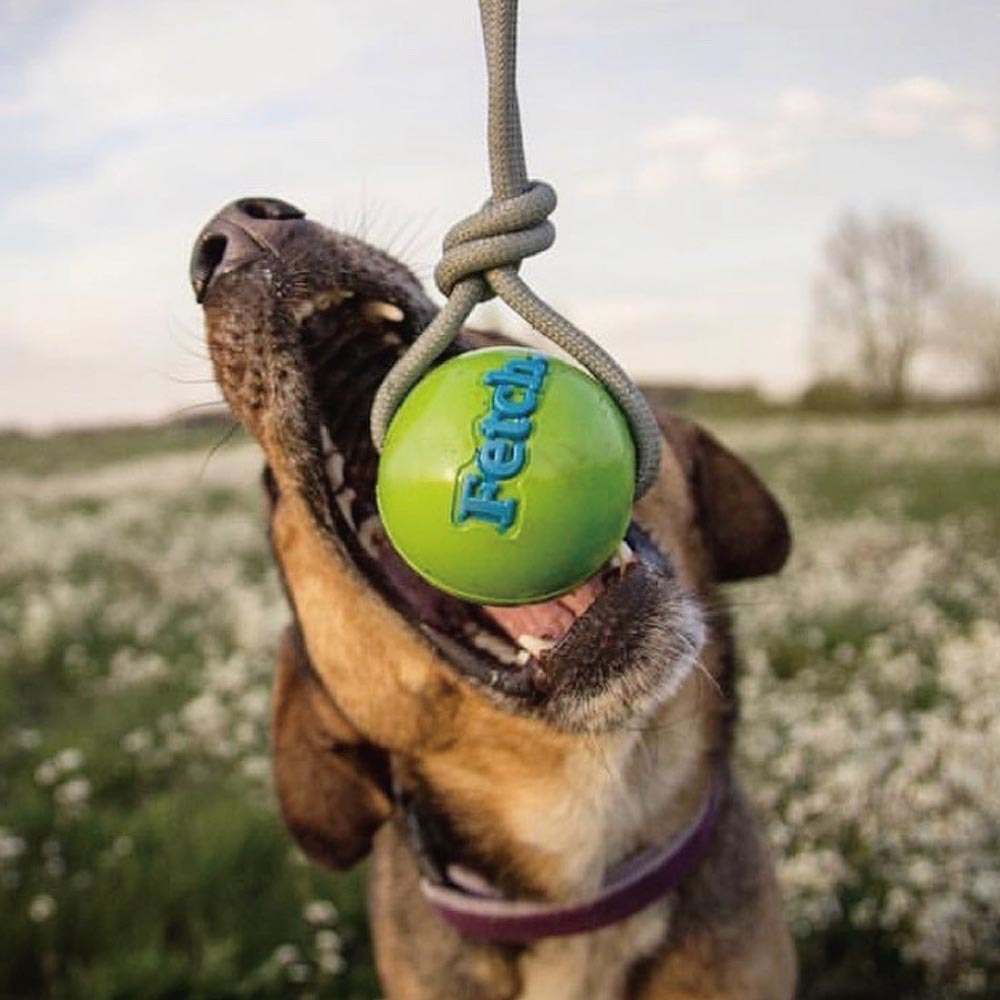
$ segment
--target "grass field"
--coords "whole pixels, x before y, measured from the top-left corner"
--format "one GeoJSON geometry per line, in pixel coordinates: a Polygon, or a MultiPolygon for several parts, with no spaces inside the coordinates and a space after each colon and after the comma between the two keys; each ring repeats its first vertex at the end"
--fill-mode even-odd
{"type": "MultiPolygon", "coordinates": [[[[205,462],[209,439],[203,430],[133,432],[40,441],[0,440],[0,998],[109,998],[377,997],[363,915],[363,871],[334,878],[305,865],[275,816],[266,761],[269,682],[277,636],[287,616],[262,533],[256,449],[238,437],[205,462]]],[[[1000,420],[985,412],[939,416],[826,420],[785,415],[715,421],[715,430],[760,469],[793,514],[797,550],[784,576],[731,591],[743,649],[740,765],[775,846],[803,965],[804,997],[995,997],[1000,991],[1000,420]]]]}

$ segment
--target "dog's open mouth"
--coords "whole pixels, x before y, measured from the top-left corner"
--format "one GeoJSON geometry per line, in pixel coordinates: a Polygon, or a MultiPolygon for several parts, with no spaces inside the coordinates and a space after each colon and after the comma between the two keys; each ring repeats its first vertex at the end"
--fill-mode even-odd
{"type": "Polygon", "coordinates": [[[368,415],[375,392],[385,373],[419,331],[403,307],[387,299],[360,299],[347,288],[323,291],[301,310],[300,328],[308,379],[319,414],[322,459],[333,499],[333,516],[341,539],[351,538],[349,549],[358,569],[393,601],[435,644],[471,676],[509,694],[543,697],[557,681],[560,648],[602,599],[612,601],[616,589],[644,558],[656,572],[668,572],[667,563],[634,523],[616,553],[593,576],[570,592],[543,603],[513,606],[479,606],[442,593],[414,572],[393,548],[382,525],[374,502],[378,458],[368,432],[368,415]]]}
{"type": "MultiPolygon", "coordinates": [[[[296,217],[272,216],[262,233],[251,231],[256,252],[239,242],[252,227],[227,223],[229,207],[210,224],[195,247],[209,245],[217,268],[201,268],[210,348],[220,385],[235,412],[254,430],[263,408],[270,419],[296,429],[281,435],[284,449],[298,449],[293,463],[312,468],[312,505],[322,504],[317,521],[335,537],[357,571],[467,678],[526,706],[555,701],[579,703],[608,688],[608,679],[627,671],[632,698],[651,695],[665,675],[688,671],[702,640],[702,625],[673,579],[670,563],[634,521],[617,552],[596,574],[568,594],[534,605],[487,607],[465,602],[437,590],[410,569],[390,544],[376,510],[375,491],[378,457],[369,433],[369,413],[374,395],[385,374],[433,315],[433,308],[407,270],[379,251],[296,217]],[[300,228],[276,235],[265,228],[278,220],[300,228]],[[665,658],[654,638],[671,635],[672,655],[665,658]],[[223,265],[234,244],[243,255],[231,269],[223,265]]],[[[484,345],[474,333],[449,353],[484,345]]]]}

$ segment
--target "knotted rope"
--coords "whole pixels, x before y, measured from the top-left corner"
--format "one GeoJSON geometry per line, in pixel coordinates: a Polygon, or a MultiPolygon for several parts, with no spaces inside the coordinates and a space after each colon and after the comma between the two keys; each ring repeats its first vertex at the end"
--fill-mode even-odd
{"type": "Polygon", "coordinates": [[[636,497],[646,492],[659,474],[660,436],[656,420],[639,390],[609,354],[533,292],[516,273],[521,260],[551,247],[556,233],[547,216],[556,208],[556,192],[543,181],[528,181],[516,89],[516,34],[517,0],[479,0],[488,72],[488,140],[492,195],[480,211],[455,224],[445,236],[443,255],[435,270],[435,281],[447,300],[445,305],[389,372],[377,392],[370,415],[371,434],[376,447],[381,450],[390,421],[404,397],[458,335],[474,306],[496,294],[535,330],[567,351],[609,390],[627,418],[636,448],[636,497]]]}

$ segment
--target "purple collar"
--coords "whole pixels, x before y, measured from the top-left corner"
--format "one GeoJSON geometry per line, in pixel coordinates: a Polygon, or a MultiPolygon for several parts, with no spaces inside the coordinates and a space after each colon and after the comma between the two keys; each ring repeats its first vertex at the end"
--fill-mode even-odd
{"type": "Polygon", "coordinates": [[[543,938],[590,932],[627,918],[673,890],[695,869],[706,853],[717,823],[722,795],[723,778],[717,773],[696,819],[666,846],[647,849],[616,866],[608,872],[602,889],[594,895],[579,902],[560,905],[505,899],[494,889],[471,874],[456,870],[448,873],[465,887],[420,881],[423,894],[445,922],[465,936],[495,942],[530,943],[543,938]]]}

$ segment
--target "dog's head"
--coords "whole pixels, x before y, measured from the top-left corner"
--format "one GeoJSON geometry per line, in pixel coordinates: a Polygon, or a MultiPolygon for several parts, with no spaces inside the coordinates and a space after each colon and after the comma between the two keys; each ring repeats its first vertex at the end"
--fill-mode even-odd
{"type": "MultiPolygon", "coordinates": [[[[678,417],[664,416],[665,452],[658,484],[636,505],[625,548],[581,588],[562,598],[526,608],[483,608],[442,594],[409,570],[389,544],[377,516],[374,494],[377,456],[368,433],[369,408],[380,380],[436,311],[413,275],[398,261],[357,239],[330,231],[277,199],[246,199],[225,208],[198,237],[192,262],[192,280],[205,312],[208,341],[218,382],[230,406],[265,450],[272,545],[297,622],[282,651],[276,692],[274,748],[277,783],[288,823],[308,850],[330,864],[348,864],[365,851],[372,832],[389,813],[387,751],[413,787],[432,787],[452,825],[503,825],[489,801],[491,786],[533,786],[539,772],[558,771],[582,740],[647,725],[684,700],[696,662],[715,678],[725,697],[699,703],[699,748],[720,742],[731,707],[723,645],[706,612],[714,607],[713,584],[772,572],[783,564],[790,542],[782,511],[751,470],[700,427],[678,417]]],[[[499,342],[485,334],[467,333],[453,350],[499,342]]]]}

